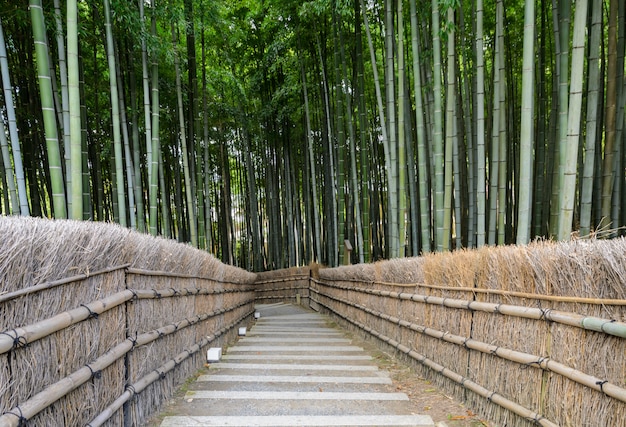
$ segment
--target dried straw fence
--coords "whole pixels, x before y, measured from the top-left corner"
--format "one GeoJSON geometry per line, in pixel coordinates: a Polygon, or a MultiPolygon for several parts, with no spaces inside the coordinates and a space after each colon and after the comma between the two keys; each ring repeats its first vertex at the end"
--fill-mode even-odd
{"type": "Polygon", "coordinates": [[[619,239],[608,241],[574,241],[570,243],[539,243],[524,247],[503,247],[429,255],[425,257],[322,270],[311,284],[311,307],[332,313],[346,324],[380,340],[414,364],[419,374],[430,379],[498,425],[521,426],[626,426],[626,240],[619,239]]]}
{"type": "Polygon", "coordinates": [[[206,347],[225,345],[236,336],[237,327],[249,321],[254,310],[254,274],[224,265],[204,252],[176,243],[139,234],[117,226],[83,222],[38,220],[31,218],[0,218],[0,426],[15,426],[26,423],[33,426],[67,425],[141,425],[188,378],[205,362],[206,347]]]}
{"type": "Polygon", "coordinates": [[[523,247],[502,247],[428,255],[423,257],[328,269],[283,270],[262,275],[263,289],[256,298],[274,301],[282,298],[293,302],[296,293],[308,296],[311,308],[329,313],[345,326],[378,340],[414,366],[418,375],[428,378],[486,418],[502,426],[551,426],[626,427],[626,239],[605,241],[576,241],[556,244],[543,242],[523,247]],[[310,275],[310,285],[307,295],[303,280],[310,275]]]}
{"type": "Polygon", "coordinates": [[[256,296],[256,301],[264,304],[280,301],[290,302],[296,304],[300,304],[307,307],[310,305],[309,294],[311,267],[294,267],[294,268],[258,273],[255,284],[256,296]]]}

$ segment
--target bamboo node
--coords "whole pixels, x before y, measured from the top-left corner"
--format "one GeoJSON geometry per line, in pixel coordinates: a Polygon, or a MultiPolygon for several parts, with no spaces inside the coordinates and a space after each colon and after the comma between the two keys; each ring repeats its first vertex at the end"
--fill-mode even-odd
{"type": "Polygon", "coordinates": [[[607,333],[604,328],[605,328],[605,325],[613,323],[617,322],[616,321],[615,319],[611,319],[610,321],[602,323],[601,328],[600,328],[602,332],[607,333]]]}

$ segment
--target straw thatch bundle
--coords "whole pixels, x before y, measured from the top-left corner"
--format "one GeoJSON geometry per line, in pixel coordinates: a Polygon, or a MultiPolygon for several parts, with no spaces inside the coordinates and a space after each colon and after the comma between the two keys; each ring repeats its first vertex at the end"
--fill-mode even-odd
{"type": "Polygon", "coordinates": [[[88,222],[52,221],[32,218],[0,217],[0,347],[0,415],[0,425],[16,425],[26,420],[32,425],[83,425],[123,394],[126,385],[150,376],[160,366],[169,366],[174,355],[186,354],[172,368],[159,375],[155,384],[147,383],[142,394],[123,411],[108,414],[110,425],[121,425],[123,418],[140,423],[183,381],[203,363],[198,344],[208,345],[207,332],[220,330],[217,340],[233,339],[237,325],[250,317],[253,311],[255,275],[223,264],[205,252],[170,241],[140,234],[115,225],[88,222]]]}

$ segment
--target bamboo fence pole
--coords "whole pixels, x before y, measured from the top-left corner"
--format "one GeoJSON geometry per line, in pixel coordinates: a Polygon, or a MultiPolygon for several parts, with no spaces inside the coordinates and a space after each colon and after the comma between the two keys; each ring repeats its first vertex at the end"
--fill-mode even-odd
{"type": "Polygon", "coordinates": [[[16,291],[4,293],[0,293],[0,303],[1,303],[29,294],[67,284],[83,280],[100,275],[127,268],[131,264],[124,264],[116,266],[110,267],[93,272],[77,275],[54,281],[44,283],[20,289],[16,291]]]}
{"type": "Polygon", "coordinates": [[[167,277],[185,279],[196,279],[208,281],[222,284],[243,285],[248,285],[253,283],[245,281],[237,282],[196,275],[173,272],[154,270],[147,270],[130,267],[127,269],[127,273],[130,274],[144,276],[152,276],[167,277]]]}
{"type": "Polygon", "coordinates": [[[18,347],[22,347],[47,336],[92,317],[99,315],[133,298],[144,299],[154,299],[178,296],[222,294],[228,293],[247,292],[248,290],[241,289],[227,290],[188,289],[178,290],[171,288],[160,290],[125,290],[101,299],[64,312],[50,318],[25,326],[8,330],[0,333],[0,354],[4,354],[18,347]]]}

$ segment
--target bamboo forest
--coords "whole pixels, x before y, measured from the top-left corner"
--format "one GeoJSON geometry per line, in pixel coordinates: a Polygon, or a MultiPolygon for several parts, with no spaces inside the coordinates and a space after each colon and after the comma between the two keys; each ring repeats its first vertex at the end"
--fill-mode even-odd
{"type": "Polygon", "coordinates": [[[525,244],[536,239],[612,238],[624,234],[626,223],[626,135],[624,131],[626,2],[619,0],[307,0],[0,0],[1,125],[0,214],[114,222],[130,229],[178,240],[210,252],[224,262],[255,271],[318,263],[332,266],[492,245],[525,244]]]}

